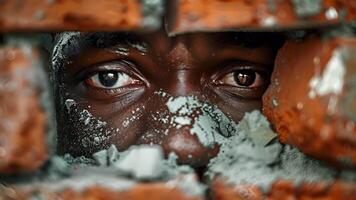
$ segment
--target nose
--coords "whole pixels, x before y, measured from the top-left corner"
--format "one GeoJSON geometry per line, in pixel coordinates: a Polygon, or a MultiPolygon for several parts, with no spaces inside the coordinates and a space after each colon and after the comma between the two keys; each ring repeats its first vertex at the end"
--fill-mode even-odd
{"type": "Polygon", "coordinates": [[[156,97],[154,106],[150,107],[148,121],[144,124],[147,124],[147,131],[141,136],[137,142],[139,144],[157,144],[162,146],[166,156],[173,152],[178,156],[178,163],[191,165],[196,168],[204,167],[209,163],[210,159],[216,156],[219,151],[219,145],[224,141],[235,131],[236,124],[229,118],[216,106],[210,104],[209,102],[201,100],[198,96],[184,96],[174,97],[169,94],[165,93],[164,97],[156,97]]]}
{"type": "Polygon", "coordinates": [[[196,168],[200,167],[205,166],[209,163],[209,160],[217,155],[219,150],[219,146],[215,143],[213,146],[208,148],[201,144],[199,140],[196,135],[191,134],[190,129],[188,126],[181,128],[172,130],[168,136],[163,140],[162,146],[166,155],[167,155],[173,152],[178,156],[178,163],[183,164],[187,164],[196,168]]]}
{"type": "Polygon", "coordinates": [[[158,144],[163,147],[166,156],[172,152],[176,154],[178,158],[178,163],[183,164],[187,164],[196,168],[204,167],[209,163],[210,159],[216,156],[219,151],[219,143],[224,136],[229,135],[230,127],[226,116],[215,106],[211,105],[205,101],[206,97],[203,98],[202,73],[197,64],[193,59],[187,43],[183,38],[178,38],[170,51],[165,58],[167,67],[169,69],[168,77],[161,81],[157,81],[157,87],[164,91],[166,95],[151,98],[149,110],[150,110],[147,126],[149,130],[139,139],[139,143],[149,143],[158,144]]]}

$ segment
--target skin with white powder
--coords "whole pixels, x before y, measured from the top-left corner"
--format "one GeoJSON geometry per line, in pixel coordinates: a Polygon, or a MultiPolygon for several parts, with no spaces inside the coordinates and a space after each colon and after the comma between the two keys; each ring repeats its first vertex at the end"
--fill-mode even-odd
{"type": "Polygon", "coordinates": [[[206,147],[212,147],[214,144],[223,140],[222,138],[231,136],[235,131],[235,122],[229,118],[216,106],[212,106],[205,102],[199,101],[197,97],[193,96],[185,96],[175,98],[171,97],[166,103],[167,107],[171,114],[171,124],[175,125],[177,128],[181,128],[183,126],[191,126],[190,133],[196,135],[201,143],[206,147]]]}
{"type": "Polygon", "coordinates": [[[185,34],[172,37],[167,34],[164,29],[149,33],[121,32],[86,33],[70,32],[58,34],[52,57],[52,73],[55,89],[58,130],[58,154],[63,155],[68,153],[75,157],[85,156],[90,157],[94,152],[109,148],[113,143],[119,151],[124,151],[133,145],[161,145],[166,157],[172,152],[176,153],[179,164],[189,164],[197,168],[204,168],[211,158],[217,154],[220,142],[234,134],[238,120],[242,118],[245,112],[261,108],[261,98],[268,85],[276,50],[284,39],[277,34],[271,33],[207,33],[185,34]]]}

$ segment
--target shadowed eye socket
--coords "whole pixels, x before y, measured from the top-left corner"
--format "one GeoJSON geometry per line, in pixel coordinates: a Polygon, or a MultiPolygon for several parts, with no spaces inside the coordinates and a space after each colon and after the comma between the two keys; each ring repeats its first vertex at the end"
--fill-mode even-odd
{"type": "Polygon", "coordinates": [[[106,89],[116,89],[122,87],[133,85],[137,85],[143,82],[139,80],[132,77],[124,72],[120,71],[110,70],[105,70],[96,73],[90,77],[85,80],[86,84],[95,88],[106,89]]]}

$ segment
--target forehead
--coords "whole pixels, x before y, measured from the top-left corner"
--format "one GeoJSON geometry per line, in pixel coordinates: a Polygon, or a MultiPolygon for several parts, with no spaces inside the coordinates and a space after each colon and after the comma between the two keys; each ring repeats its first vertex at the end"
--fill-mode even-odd
{"type": "Polygon", "coordinates": [[[165,31],[161,31],[150,33],[118,32],[95,32],[91,33],[73,32],[67,32],[56,35],[56,41],[52,56],[52,60],[53,66],[57,66],[61,63],[79,54],[89,48],[101,49],[106,48],[113,48],[119,46],[126,46],[145,52],[148,50],[155,50],[163,54],[166,53],[178,43],[183,43],[188,49],[201,53],[213,50],[229,48],[250,49],[256,49],[262,47],[275,48],[279,46],[284,39],[284,36],[275,33],[253,32],[232,32],[210,33],[195,33],[183,34],[175,36],[168,36],[165,31]]]}
{"type": "Polygon", "coordinates": [[[163,31],[152,33],[146,33],[120,32],[96,32],[92,33],[70,32],[61,33],[57,35],[56,40],[55,49],[59,50],[59,48],[63,51],[73,51],[88,47],[89,46],[98,48],[109,47],[118,43],[125,44],[148,44],[152,46],[157,45],[157,42],[170,44],[184,37],[185,43],[194,43],[198,41],[202,41],[209,42],[210,45],[229,46],[240,46],[248,48],[254,48],[268,44],[274,44],[279,41],[282,40],[283,36],[277,33],[261,32],[232,32],[210,33],[190,33],[173,36],[169,36],[163,31]]]}

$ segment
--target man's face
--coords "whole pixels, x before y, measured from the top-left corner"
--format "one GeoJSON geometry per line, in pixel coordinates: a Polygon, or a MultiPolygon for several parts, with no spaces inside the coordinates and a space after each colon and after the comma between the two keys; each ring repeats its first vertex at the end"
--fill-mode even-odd
{"type": "Polygon", "coordinates": [[[88,155],[115,144],[119,150],[124,150],[132,145],[139,144],[161,145],[166,153],[176,152],[179,161],[197,167],[206,165],[210,159],[217,154],[219,147],[218,143],[219,138],[227,138],[233,133],[235,124],[242,118],[245,112],[261,108],[261,98],[268,85],[277,47],[275,37],[270,33],[195,33],[169,37],[163,30],[152,34],[118,33],[67,33],[60,35],[53,54],[54,76],[56,83],[58,131],[58,150],[60,154],[69,153],[75,156],[88,155]]]}

